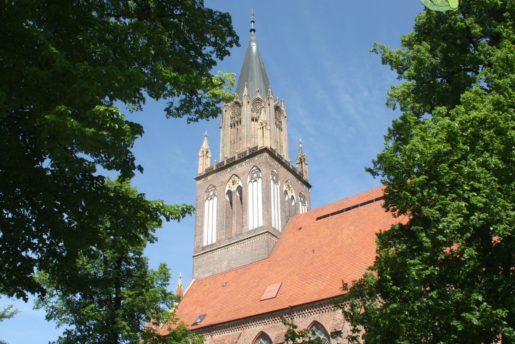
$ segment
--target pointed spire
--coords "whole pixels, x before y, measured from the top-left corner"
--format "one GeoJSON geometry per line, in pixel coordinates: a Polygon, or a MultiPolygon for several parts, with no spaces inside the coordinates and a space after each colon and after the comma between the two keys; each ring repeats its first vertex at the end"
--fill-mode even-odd
{"type": "Polygon", "coordinates": [[[254,15],[252,15],[251,22],[250,35],[243,65],[239,77],[237,85],[236,92],[243,98],[245,83],[247,83],[248,90],[250,98],[254,98],[257,90],[259,89],[262,93],[267,92],[270,85],[268,77],[265,68],[264,63],[258,48],[255,32],[255,22],[254,15]]]}
{"type": "Polygon", "coordinates": [[[299,139],[299,148],[297,157],[296,168],[299,173],[307,180],[308,178],[308,163],[306,154],[303,151],[303,146],[302,141],[303,140],[299,139]]]}
{"type": "Polygon", "coordinates": [[[182,275],[180,272],[179,274],[176,287],[175,295],[178,297],[183,297],[183,290],[182,275]]]}
{"type": "Polygon", "coordinates": [[[204,150],[210,150],[208,142],[208,132],[206,131],[205,130],[203,142],[201,147],[201,151],[204,150]]]}
{"type": "Polygon", "coordinates": [[[210,167],[211,163],[211,152],[208,141],[208,137],[207,130],[204,134],[204,139],[198,154],[199,158],[198,165],[198,173],[201,174],[208,168],[210,167]]]}

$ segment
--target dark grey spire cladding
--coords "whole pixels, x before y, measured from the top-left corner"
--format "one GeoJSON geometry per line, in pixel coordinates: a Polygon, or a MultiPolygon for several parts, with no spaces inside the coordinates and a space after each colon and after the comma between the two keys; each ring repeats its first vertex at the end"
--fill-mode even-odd
{"type": "Polygon", "coordinates": [[[265,68],[264,63],[258,48],[255,32],[252,26],[250,31],[250,35],[243,65],[238,80],[236,91],[241,99],[243,96],[244,84],[247,83],[248,90],[250,98],[254,98],[258,89],[262,97],[266,97],[268,89],[270,86],[269,80],[265,68]]]}

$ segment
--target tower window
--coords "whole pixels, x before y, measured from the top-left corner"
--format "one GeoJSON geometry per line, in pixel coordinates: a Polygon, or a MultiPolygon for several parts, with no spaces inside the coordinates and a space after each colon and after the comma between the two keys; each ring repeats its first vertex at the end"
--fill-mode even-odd
{"type": "Polygon", "coordinates": [[[242,208],[243,192],[241,179],[237,175],[233,175],[229,180],[226,186],[225,193],[227,202],[225,208],[225,221],[226,235],[235,235],[241,229],[243,221],[243,213],[242,208]]]}
{"type": "Polygon", "coordinates": [[[272,227],[280,231],[281,229],[281,213],[280,188],[278,176],[276,171],[272,171],[271,178],[271,205],[272,223],[272,227]]]}
{"type": "Polygon", "coordinates": [[[275,123],[276,127],[280,130],[282,130],[282,111],[280,107],[276,106],[275,109],[275,123]]]}
{"type": "Polygon", "coordinates": [[[254,165],[249,174],[248,183],[248,212],[249,230],[259,227],[263,225],[262,189],[262,175],[260,169],[254,165]]]}
{"type": "Polygon", "coordinates": [[[302,192],[300,192],[299,195],[299,210],[301,214],[307,212],[308,207],[306,197],[304,193],[302,192]]]}
{"type": "Polygon", "coordinates": [[[216,188],[211,184],[207,189],[205,194],[204,211],[203,241],[203,246],[208,245],[216,242],[216,233],[217,211],[217,203],[216,188]]]}
{"type": "Polygon", "coordinates": [[[294,190],[292,186],[290,181],[289,180],[285,182],[284,189],[285,208],[286,212],[286,222],[293,216],[295,215],[296,211],[295,203],[296,203],[295,195],[294,190]]]}
{"type": "Polygon", "coordinates": [[[240,106],[239,102],[234,102],[231,108],[230,125],[232,128],[241,124],[241,104],[240,106]]]}

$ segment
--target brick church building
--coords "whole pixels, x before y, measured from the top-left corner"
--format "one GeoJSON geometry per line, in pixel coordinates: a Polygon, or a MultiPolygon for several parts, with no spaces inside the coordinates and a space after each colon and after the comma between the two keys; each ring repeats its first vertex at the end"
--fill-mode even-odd
{"type": "MultiPolygon", "coordinates": [[[[329,334],[336,330],[347,332],[348,327],[340,311],[333,305],[342,293],[342,284],[358,279],[373,262],[375,255],[375,234],[400,221],[382,208],[383,188],[377,188],[316,209],[310,210],[310,188],[307,158],[300,143],[295,164],[290,163],[288,140],[288,117],[284,101],[274,96],[257,43],[253,19],[247,49],[237,86],[235,100],[224,105],[220,135],[220,161],[212,166],[207,134],[204,138],[198,157],[197,195],[193,266],[193,278],[176,310],[176,316],[192,330],[204,335],[206,343],[224,343],[267,344],[284,342],[286,327],[281,321],[281,317],[289,317],[300,329],[308,328],[326,343],[346,343],[343,338],[331,339],[329,334]]],[[[165,335],[169,325],[164,325],[159,332],[165,335]]]]}

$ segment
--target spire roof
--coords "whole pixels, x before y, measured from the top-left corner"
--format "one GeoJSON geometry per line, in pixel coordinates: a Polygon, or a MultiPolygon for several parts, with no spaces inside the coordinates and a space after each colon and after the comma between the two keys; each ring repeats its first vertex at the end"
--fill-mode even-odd
{"type": "Polygon", "coordinates": [[[258,48],[255,32],[254,23],[254,15],[252,15],[251,22],[250,35],[243,65],[239,77],[236,90],[240,98],[243,98],[244,87],[247,85],[249,96],[253,98],[256,94],[256,91],[259,90],[261,95],[266,95],[270,84],[265,68],[264,63],[258,48]]]}
{"type": "Polygon", "coordinates": [[[205,131],[204,136],[203,142],[200,150],[201,152],[204,151],[210,150],[208,142],[208,135],[207,131],[205,131]]]}
{"type": "Polygon", "coordinates": [[[179,273],[178,279],[176,287],[175,295],[181,297],[183,296],[183,288],[182,279],[182,275],[183,274],[179,273]]]}

